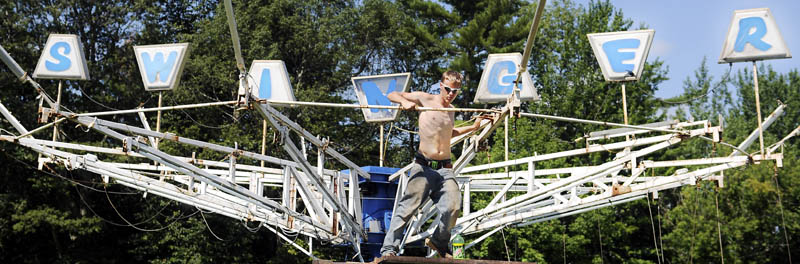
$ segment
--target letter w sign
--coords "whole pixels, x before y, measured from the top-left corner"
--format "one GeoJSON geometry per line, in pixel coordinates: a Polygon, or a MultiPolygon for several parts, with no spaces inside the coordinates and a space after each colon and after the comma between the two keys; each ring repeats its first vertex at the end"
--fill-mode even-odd
{"type": "Polygon", "coordinates": [[[189,47],[188,43],[180,43],[176,44],[167,44],[140,46],[134,46],[134,51],[145,88],[148,91],[171,90],[178,86],[180,81],[185,60],[189,52],[189,47]]]}

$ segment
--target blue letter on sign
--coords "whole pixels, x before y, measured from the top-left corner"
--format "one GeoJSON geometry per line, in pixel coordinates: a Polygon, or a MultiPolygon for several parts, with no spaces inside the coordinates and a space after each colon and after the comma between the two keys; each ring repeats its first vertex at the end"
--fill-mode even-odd
{"type": "MultiPolygon", "coordinates": [[[[369,81],[365,81],[362,85],[362,89],[365,95],[368,105],[391,105],[391,101],[386,97],[386,95],[396,90],[396,83],[397,81],[393,79],[389,82],[389,86],[385,95],[374,82],[369,81]]],[[[389,111],[389,109],[374,109],[374,108],[369,110],[373,113],[376,113],[382,111],[389,111]]]]}
{"type": "Polygon", "coordinates": [[[271,99],[271,79],[270,70],[267,68],[262,69],[261,78],[259,85],[259,90],[258,95],[260,99],[271,99]]]}
{"type": "Polygon", "coordinates": [[[59,72],[60,71],[64,71],[70,68],[71,64],[71,60],[68,58],[62,55],[58,52],[59,49],[63,49],[66,56],[72,51],[70,45],[66,42],[61,41],[56,43],[52,45],[50,51],[50,55],[60,63],[53,63],[49,61],[45,61],[45,66],[47,70],[59,72]]]}
{"type": "Polygon", "coordinates": [[[164,82],[165,82],[169,79],[169,75],[175,63],[177,56],[177,51],[171,51],[166,61],[164,61],[164,56],[162,52],[157,52],[152,60],[147,52],[141,53],[142,59],[148,80],[151,83],[155,82],[157,78],[164,82]]]}
{"type": "Polygon", "coordinates": [[[636,52],[619,52],[620,49],[638,48],[640,44],[640,40],[636,39],[621,39],[606,42],[603,44],[603,48],[609,61],[609,63],[613,71],[623,73],[629,71],[633,71],[634,65],[632,64],[623,64],[622,61],[629,60],[635,58],[636,52]]]}
{"type": "Polygon", "coordinates": [[[763,19],[759,17],[747,17],[739,20],[739,31],[735,42],[734,49],[737,52],[742,52],[746,44],[749,43],[754,47],[762,51],[765,51],[771,48],[771,45],[763,41],[762,39],[767,33],[766,25],[763,19]],[[754,32],[750,34],[751,28],[755,28],[754,32]]]}
{"type": "Polygon", "coordinates": [[[510,94],[514,85],[513,81],[514,82],[516,78],[516,64],[512,61],[499,61],[492,66],[490,73],[488,85],[488,90],[490,94],[510,94]],[[501,76],[501,71],[506,70],[507,74],[501,76]]]}

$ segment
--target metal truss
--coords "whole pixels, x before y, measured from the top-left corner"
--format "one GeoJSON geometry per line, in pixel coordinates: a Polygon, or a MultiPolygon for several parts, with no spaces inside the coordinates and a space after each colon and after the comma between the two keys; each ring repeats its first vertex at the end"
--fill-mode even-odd
{"type": "MultiPolygon", "coordinates": [[[[41,107],[42,121],[54,116],[57,120],[29,132],[0,102],[0,112],[13,126],[20,135],[1,135],[0,140],[15,143],[40,153],[39,169],[46,163],[61,164],[68,170],[81,169],[98,174],[107,182],[112,182],[187,204],[232,218],[260,223],[309,256],[314,257],[310,249],[306,249],[288,239],[278,229],[338,244],[348,243],[360,253],[360,242],[367,235],[362,227],[360,190],[357,183],[359,176],[369,179],[369,174],[332,148],[327,148],[327,142],[319,139],[268,105],[252,104],[281,134],[281,144],[292,160],[286,160],[230,147],[187,138],[173,134],[152,131],[147,124],[138,127],[101,119],[95,116],[59,111],[57,105],[50,100],[45,100],[51,107],[41,107]],[[95,131],[121,142],[119,149],[33,138],[34,134],[65,120],[72,121],[85,128],[86,132],[95,131]],[[172,141],[199,150],[208,150],[227,154],[227,161],[214,161],[176,155],[159,150],[152,144],[155,139],[172,141]],[[290,137],[292,132],[319,148],[316,166],[312,166],[305,157],[305,150],[300,150],[290,137]],[[325,169],[326,154],[350,168],[351,174],[343,174],[336,170],[325,169]],[[241,164],[242,159],[265,162],[269,167],[241,164]],[[270,189],[280,192],[280,197],[267,197],[265,190],[270,189]]],[[[39,86],[33,80],[27,79],[33,86],[39,86]]],[[[40,88],[43,99],[48,97],[40,88]]]]}
{"type": "MultiPolygon", "coordinates": [[[[471,136],[472,141],[454,167],[463,196],[463,216],[457,220],[453,235],[485,233],[466,246],[471,247],[503,228],[523,226],[641,199],[648,195],[656,197],[659,191],[687,185],[694,185],[703,180],[715,180],[722,188],[725,170],[770,160],[776,162],[778,167],[782,167],[783,154],[774,152],[786,140],[800,133],[800,127],[769,148],[767,154],[746,154],[743,150],[748,148],[758,136],[758,128],[737,147],[720,141],[722,128],[707,121],[689,122],[668,121],[638,126],[593,132],[586,135],[586,148],[538,155],[519,159],[466,167],[466,163],[474,157],[474,146],[479,141],[485,139],[484,132],[492,130],[496,123],[484,128],[479,134],[471,136]],[[715,144],[729,146],[735,150],[730,156],[681,160],[646,160],[647,156],[690,140],[703,140],[715,144]],[[575,157],[598,152],[617,152],[611,160],[592,166],[557,168],[536,168],[536,163],[555,159],[575,157]],[[494,193],[492,200],[481,208],[471,208],[471,194],[480,192],[494,193]],[[648,170],[657,168],[675,168],[673,175],[646,175],[648,170]],[[630,140],[601,144],[593,143],[602,140],[613,140],[628,136],[639,136],[630,140]],[[510,167],[527,167],[522,170],[498,172],[510,167]]],[[[412,243],[432,235],[438,221],[434,221],[429,225],[424,224],[439,216],[430,199],[422,207],[409,224],[404,244],[412,243]]],[[[783,112],[785,105],[780,105],[762,124],[763,129],[769,127],[783,112]]],[[[400,185],[397,198],[405,191],[406,175],[401,171],[392,176],[400,177],[400,185]]],[[[463,138],[454,138],[450,143],[457,144],[463,138]]]]}

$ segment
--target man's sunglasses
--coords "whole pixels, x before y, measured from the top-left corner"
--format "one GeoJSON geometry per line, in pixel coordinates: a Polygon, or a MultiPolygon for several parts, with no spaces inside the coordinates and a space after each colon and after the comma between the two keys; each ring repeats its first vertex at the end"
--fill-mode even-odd
{"type": "Polygon", "coordinates": [[[448,93],[458,93],[460,90],[460,88],[455,88],[449,87],[445,85],[440,83],[440,87],[444,88],[444,90],[448,93]]]}

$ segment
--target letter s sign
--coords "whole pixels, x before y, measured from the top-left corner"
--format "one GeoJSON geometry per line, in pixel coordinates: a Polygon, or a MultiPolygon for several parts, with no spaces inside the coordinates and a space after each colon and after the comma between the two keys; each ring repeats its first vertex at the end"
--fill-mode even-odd
{"type": "Polygon", "coordinates": [[[71,34],[50,34],[45,45],[33,75],[34,78],[45,79],[60,79],[89,80],[89,73],[79,37],[71,34]]]}

